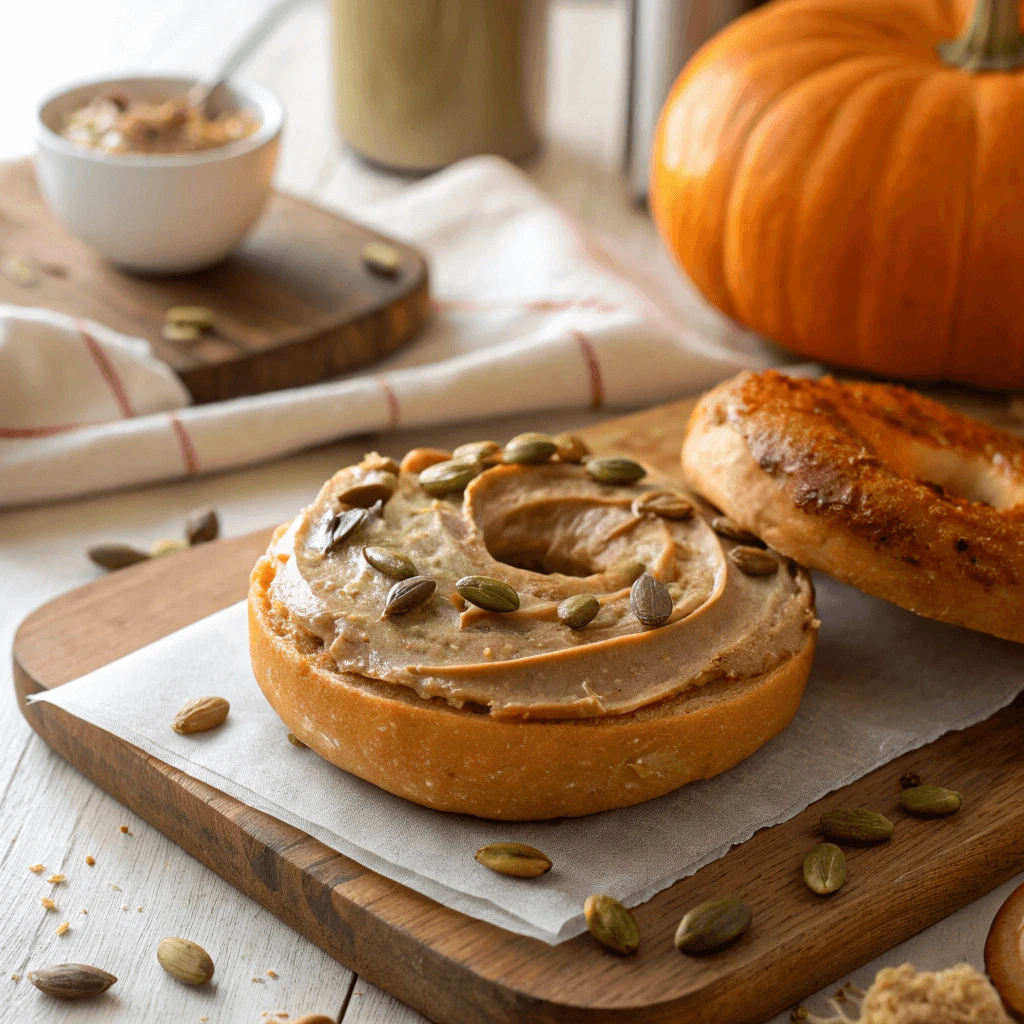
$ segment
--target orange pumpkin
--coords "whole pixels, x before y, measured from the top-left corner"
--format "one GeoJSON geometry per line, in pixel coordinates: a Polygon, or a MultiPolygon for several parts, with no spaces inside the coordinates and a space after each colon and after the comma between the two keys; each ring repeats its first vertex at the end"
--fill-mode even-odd
{"type": "Polygon", "coordinates": [[[972,15],[969,0],[777,0],[734,22],[699,51],[677,79],[664,110],[653,148],[651,202],[663,238],[703,294],[725,313],[801,355],[899,378],[944,378],[993,387],[1024,388],[1024,259],[1024,75],[1019,0],[978,0],[972,15]]]}

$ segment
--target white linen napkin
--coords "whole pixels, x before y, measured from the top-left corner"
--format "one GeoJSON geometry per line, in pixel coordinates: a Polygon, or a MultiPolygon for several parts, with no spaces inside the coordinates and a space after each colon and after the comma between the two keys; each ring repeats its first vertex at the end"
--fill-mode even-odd
{"type": "Polygon", "coordinates": [[[808,689],[793,723],[781,734],[731,771],[640,805],[579,818],[535,823],[492,822],[422,808],[385,792],[286,742],[286,729],[264,699],[253,678],[248,655],[245,606],[242,602],[36,699],[48,701],[123,738],[194,777],[300,829],[356,861],[447,906],[516,932],[556,944],[583,931],[582,904],[590,893],[608,893],[631,907],[717,858],[761,828],[787,820],[824,795],[948,731],[974,725],[1010,702],[1024,687],[1024,647],[925,619],[818,575],[816,579],[818,613],[823,623],[808,689]],[[544,850],[555,865],[547,875],[527,882],[494,874],[476,863],[472,856],[481,845],[500,840],[523,842],[544,850]],[[217,694],[232,702],[226,725],[210,733],[178,737],[169,724],[186,699],[217,694]]]}
{"type": "Polygon", "coordinates": [[[202,406],[189,406],[187,393],[169,370],[150,356],[147,343],[43,311],[0,306],[0,506],[86,493],[243,465],[353,434],[555,408],[647,405],[706,388],[744,368],[766,365],[751,336],[702,308],[681,279],[675,294],[655,294],[649,284],[640,285],[514,166],[496,157],[470,159],[413,185],[395,197],[360,212],[361,220],[421,248],[428,255],[436,311],[426,329],[408,346],[375,368],[327,383],[202,406]]]}

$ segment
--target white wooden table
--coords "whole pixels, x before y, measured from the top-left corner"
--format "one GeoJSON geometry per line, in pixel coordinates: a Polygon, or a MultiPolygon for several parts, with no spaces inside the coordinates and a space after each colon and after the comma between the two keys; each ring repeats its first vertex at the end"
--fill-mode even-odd
{"type": "MultiPolygon", "coordinates": [[[[563,430],[588,418],[574,413],[401,434],[326,447],[264,467],[117,494],[0,514],[0,850],[5,912],[0,917],[0,1006],[4,1020],[181,1024],[185,1022],[260,1022],[320,1012],[347,1024],[411,1024],[423,1018],[337,963],[100,791],[36,738],[15,708],[7,656],[16,625],[34,606],[97,575],[82,553],[92,542],[111,537],[144,544],[163,536],[177,536],[187,510],[208,503],[220,509],[224,533],[231,536],[280,521],[306,502],[330,473],[372,446],[396,456],[418,443],[453,445],[484,436],[502,438],[524,429],[563,430]],[[113,971],[121,980],[103,1000],[65,1006],[42,997],[22,976],[33,967],[64,961],[87,962],[113,971]],[[208,948],[218,966],[214,983],[197,991],[175,983],[159,969],[153,952],[160,937],[172,934],[188,936],[208,948]],[[27,868],[37,862],[68,877],[55,891],[27,868]],[[52,894],[60,911],[47,913],[38,900],[52,894]],[[72,925],[63,937],[54,933],[64,919],[72,925]]],[[[5,52],[0,67],[0,159],[30,151],[33,112],[38,97],[70,80],[129,70],[206,70],[266,7],[266,0],[95,0],[5,4],[0,19],[5,52]]],[[[549,15],[545,150],[527,171],[572,213],[609,237],[645,272],[684,287],[645,214],[631,205],[618,173],[625,108],[628,18],[626,1],[553,0],[549,15]]],[[[326,11],[314,5],[300,9],[255,56],[244,73],[275,90],[287,107],[288,123],[279,176],[280,187],[358,215],[359,202],[402,189],[407,180],[369,170],[337,144],[331,123],[326,11]]],[[[909,961],[933,969],[966,959],[979,966],[984,935],[996,908],[1015,883],[1009,883],[853,975],[864,986],[879,966],[909,961]]],[[[711,310],[696,313],[710,329],[723,329],[711,310]]]]}

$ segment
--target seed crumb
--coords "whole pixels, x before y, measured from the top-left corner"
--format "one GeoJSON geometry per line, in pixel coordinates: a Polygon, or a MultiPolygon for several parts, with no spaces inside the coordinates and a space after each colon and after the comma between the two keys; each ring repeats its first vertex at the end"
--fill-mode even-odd
{"type": "Polygon", "coordinates": [[[203,1022],[206,1022],[210,1019],[206,1016],[199,1018],[201,1024],[203,1024],[203,1022]]]}
{"type": "Polygon", "coordinates": [[[36,873],[40,873],[45,870],[45,866],[40,863],[29,867],[30,872],[36,873]]]}
{"type": "Polygon", "coordinates": [[[287,1019],[290,1015],[284,1011],[279,1011],[276,1016],[281,1019],[287,1019]]]}
{"type": "Polygon", "coordinates": [[[60,884],[66,881],[66,876],[62,874],[52,874],[46,881],[51,884],[60,884]]]}
{"type": "Polygon", "coordinates": [[[11,973],[11,980],[14,982],[18,982],[22,979],[22,975],[15,973],[11,973]]]}
{"type": "Polygon", "coordinates": [[[252,978],[252,982],[257,983],[263,984],[265,980],[261,977],[255,976],[252,978]]]}
{"type": "Polygon", "coordinates": [[[84,908],[81,910],[81,914],[86,915],[87,915],[88,911],[84,908]]]}
{"type": "Polygon", "coordinates": [[[114,891],[121,891],[119,886],[115,884],[111,883],[110,884],[110,888],[114,891]]]}
{"type": "Polygon", "coordinates": [[[265,973],[268,976],[275,979],[279,976],[276,971],[272,969],[267,969],[265,973]]]}
{"type": "Polygon", "coordinates": [[[65,921],[58,926],[55,933],[59,936],[63,935],[69,931],[70,925],[69,921],[65,921]]]}
{"type": "Polygon", "coordinates": [[[119,830],[122,834],[126,834],[130,835],[132,834],[129,829],[128,825],[124,824],[119,826],[119,830]]]}
{"type": "Polygon", "coordinates": [[[123,904],[122,907],[122,911],[126,911],[129,909],[128,908],[127,904],[123,904]]]}
{"type": "Polygon", "coordinates": [[[56,910],[58,909],[57,905],[51,898],[47,897],[42,897],[40,901],[43,907],[47,910],[56,910]]]}
{"type": "Polygon", "coordinates": [[[94,857],[88,854],[85,858],[85,863],[89,866],[94,866],[96,862],[94,857]]]}
{"type": "Polygon", "coordinates": [[[143,912],[143,908],[142,906],[138,906],[136,911],[140,913],[143,912]]]}

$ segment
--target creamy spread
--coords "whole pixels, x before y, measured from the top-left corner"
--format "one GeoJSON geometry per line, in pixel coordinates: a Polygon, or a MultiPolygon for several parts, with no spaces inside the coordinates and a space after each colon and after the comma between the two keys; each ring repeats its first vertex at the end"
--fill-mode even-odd
{"type": "Polygon", "coordinates": [[[807,574],[779,555],[779,570],[770,576],[745,576],[726,554],[737,542],[718,536],[699,514],[682,521],[632,511],[636,496],[667,487],[647,481],[628,486],[609,486],[592,481],[582,466],[554,463],[541,466],[495,466],[471,481],[463,494],[433,499],[419,487],[416,473],[402,473],[395,494],[351,538],[327,551],[329,524],[343,506],[336,497],[351,480],[342,469],[290,526],[273,548],[280,564],[270,595],[300,627],[320,638],[339,669],[501,717],[540,718],[592,717],[627,713],[714,680],[749,677],[768,670],[803,648],[813,621],[813,591],[807,574]],[[383,618],[381,613],[394,580],[368,565],[360,553],[364,544],[389,547],[406,555],[438,585],[429,603],[405,615],[383,618]],[[666,625],[645,629],[630,609],[630,587],[642,567],[668,586],[675,607],[666,625]],[[466,604],[456,591],[455,582],[466,575],[489,575],[509,583],[520,595],[520,610],[497,615],[466,604]],[[572,631],[557,619],[556,606],[569,595],[596,594],[602,608],[586,628],[572,631]]]}

